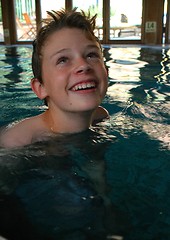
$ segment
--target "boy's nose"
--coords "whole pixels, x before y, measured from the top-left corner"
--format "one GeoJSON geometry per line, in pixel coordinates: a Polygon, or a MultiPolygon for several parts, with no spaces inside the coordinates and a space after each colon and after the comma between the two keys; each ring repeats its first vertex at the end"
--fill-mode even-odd
{"type": "Polygon", "coordinates": [[[91,67],[87,61],[83,59],[79,59],[75,68],[75,72],[80,74],[81,73],[85,73],[91,71],[91,67]]]}

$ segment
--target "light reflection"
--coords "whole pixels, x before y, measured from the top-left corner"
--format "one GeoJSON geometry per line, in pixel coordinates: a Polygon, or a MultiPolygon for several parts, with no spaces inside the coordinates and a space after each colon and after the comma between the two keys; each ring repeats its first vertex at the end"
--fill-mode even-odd
{"type": "Polygon", "coordinates": [[[149,122],[146,122],[143,126],[143,131],[149,135],[151,139],[155,139],[160,141],[163,147],[164,147],[170,150],[170,127],[168,130],[167,124],[160,123],[156,123],[148,121],[149,122]]]}
{"type": "Polygon", "coordinates": [[[115,235],[111,235],[107,236],[107,239],[112,240],[121,240],[125,239],[121,236],[115,235]]]}

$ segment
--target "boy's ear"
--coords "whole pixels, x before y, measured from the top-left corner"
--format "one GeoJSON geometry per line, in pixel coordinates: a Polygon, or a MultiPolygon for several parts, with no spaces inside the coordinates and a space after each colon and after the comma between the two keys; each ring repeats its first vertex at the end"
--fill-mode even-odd
{"type": "Polygon", "coordinates": [[[46,90],[43,84],[41,83],[40,82],[37,78],[32,78],[31,81],[31,87],[33,91],[37,96],[38,98],[42,100],[43,99],[45,99],[47,95],[46,90]]]}

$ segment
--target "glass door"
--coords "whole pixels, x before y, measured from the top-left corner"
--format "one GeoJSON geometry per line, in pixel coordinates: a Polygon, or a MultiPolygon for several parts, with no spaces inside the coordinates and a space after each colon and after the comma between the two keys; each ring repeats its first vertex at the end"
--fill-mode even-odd
{"type": "Polygon", "coordinates": [[[109,36],[109,40],[140,40],[141,38],[141,34],[142,14],[142,0],[128,0],[128,4],[126,0],[110,0],[110,23],[109,36]]]}
{"type": "Polygon", "coordinates": [[[17,37],[17,41],[30,41],[34,39],[35,38],[36,30],[36,25],[35,6],[35,0],[15,0],[15,9],[16,25],[17,37]]]}
{"type": "Polygon", "coordinates": [[[3,42],[4,40],[3,26],[2,20],[2,16],[1,5],[1,0],[0,3],[0,42],[3,42]]]}
{"type": "Polygon", "coordinates": [[[87,13],[90,11],[90,15],[93,16],[96,14],[97,14],[96,25],[95,33],[97,37],[101,40],[103,40],[103,0],[87,0],[83,1],[77,0],[73,0],[72,3],[73,8],[77,7],[79,10],[83,10],[86,14],[87,13]]]}
{"type": "Polygon", "coordinates": [[[42,19],[44,19],[48,18],[47,10],[48,11],[55,10],[53,11],[61,10],[63,8],[64,10],[65,6],[65,1],[63,0],[41,0],[40,5],[41,3],[41,13],[42,19]]]}
{"type": "MultiPolygon", "coordinates": [[[[35,39],[37,27],[36,24],[36,14],[35,5],[36,1],[34,0],[15,0],[15,5],[16,23],[17,37],[17,41],[31,41],[35,39]]],[[[56,10],[58,10],[62,8],[65,8],[65,1],[61,0],[40,0],[40,6],[41,12],[40,16],[44,19],[48,17],[47,11],[56,10]]]]}

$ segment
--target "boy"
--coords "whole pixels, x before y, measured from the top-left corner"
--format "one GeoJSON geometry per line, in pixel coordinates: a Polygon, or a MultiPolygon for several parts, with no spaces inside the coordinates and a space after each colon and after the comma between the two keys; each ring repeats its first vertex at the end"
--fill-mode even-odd
{"type": "Polygon", "coordinates": [[[103,108],[99,106],[105,95],[108,87],[107,78],[107,71],[105,67],[102,55],[101,48],[99,41],[94,34],[96,14],[95,17],[85,16],[84,12],[76,12],[76,8],[69,12],[64,10],[56,12],[52,11],[47,13],[52,17],[39,29],[33,48],[32,65],[34,77],[31,81],[31,88],[40,99],[45,99],[48,109],[43,113],[37,116],[26,119],[4,130],[1,134],[0,143],[2,147],[19,147],[27,145],[40,140],[47,136],[59,133],[74,133],[83,131],[87,129],[96,122],[108,117],[108,112],[103,108]]]}

